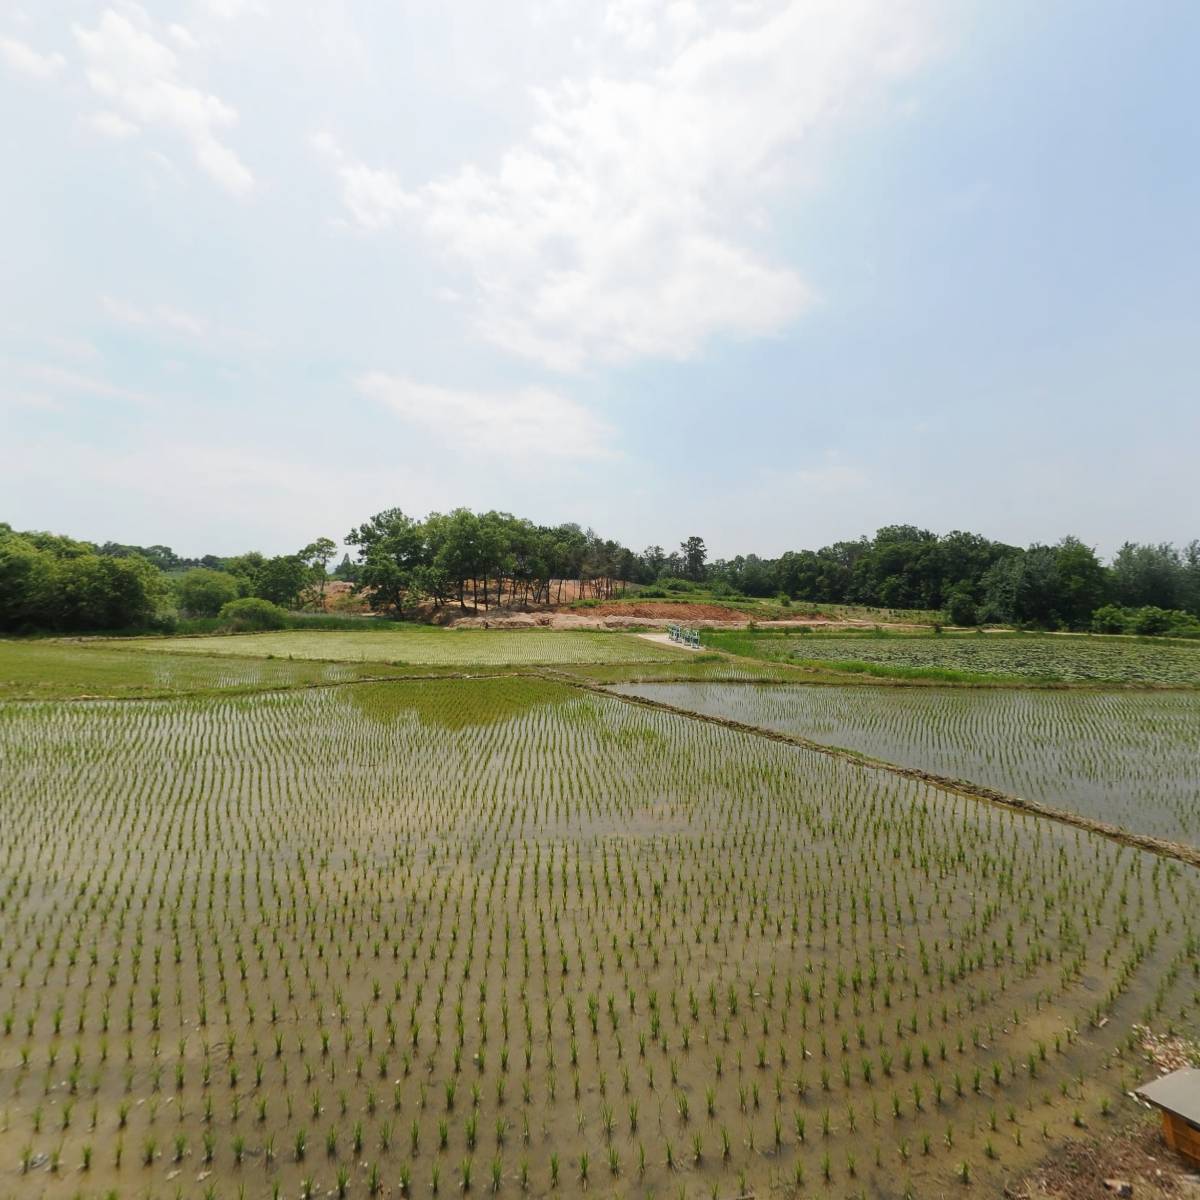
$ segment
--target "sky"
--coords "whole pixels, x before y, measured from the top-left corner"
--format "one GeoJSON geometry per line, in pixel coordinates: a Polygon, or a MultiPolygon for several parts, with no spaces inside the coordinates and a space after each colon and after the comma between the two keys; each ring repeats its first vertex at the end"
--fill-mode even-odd
{"type": "Polygon", "coordinates": [[[942,532],[966,528],[1018,545],[1075,534],[1107,556],[1125,540],[1186,542],[1200,533],[1200,4],[1004,0],[453,0],[161,0],[0,0],[0,521],[101,541],[170,545],[183,554],[293,551],[394,506],[416,515],[463,505],[585,525],[634,547],[704,536],[712,557],[811,548],[903,521],[942,532]]]}

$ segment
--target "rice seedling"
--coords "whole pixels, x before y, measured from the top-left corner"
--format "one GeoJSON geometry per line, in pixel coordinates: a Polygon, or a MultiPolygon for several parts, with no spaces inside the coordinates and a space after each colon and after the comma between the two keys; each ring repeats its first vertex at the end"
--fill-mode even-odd
{"type": "Polygon", "coordinates": [[[851,750],[879,759],[982,785],[1147,834],[1200,845],[1200,767],[1195,750],[1197,725],[1200,721],[1200,692],[1193,690],[1119,692],[1005,689],[800,686],[796,687],[658,683],[621,686],[617,691],[851,750]]]}
{"type": "Polygon", "coordinates": [[[157,649],[158,641],[115,642],[0,639],[0,701],[105,696],[119,698],[140,698],[211,692],[238,693],[351,681],[360,678],[412,673],[383,663],[330,662],[285,658],[216,656],[203,653],[166,653],[157,649]]]}
{"type": "Polygon", "coordinates": [[[1136,1020],[1194,1030],[1200,882],[1181,864],[837,759],[536,678],[350,684],[249,696],[0,705],[0,760],[21,786],[5,791],[0,890],[0,1153],[32,1173],[58,1153],[64,1167],[35,1176],[51,1200],[76,1186],[67,1165],[86,1161],[96,1193],[172,1195],[175,1169],[221,1195],[296,1194],[609,1189],[732,1196],[818,1176],[837,1194],[948,1184],[959,1168],[990,1182],[1046,1151],[1015,1136],[1023,1123],[1059,1140],[1124,1089],[1122,1049],[1136,1020]]]}

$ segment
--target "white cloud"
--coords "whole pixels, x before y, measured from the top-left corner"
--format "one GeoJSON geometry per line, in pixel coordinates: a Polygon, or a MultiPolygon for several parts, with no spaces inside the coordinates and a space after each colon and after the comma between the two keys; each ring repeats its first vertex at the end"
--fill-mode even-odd
{"type": "Polygon", "coordinates": [[[354,223],[372,232],[411,222],[463,266],[474,281],[480,329],[494,344],[557,369],[573,369],[594,361],[625,362],[650,357],[687,359],[713,336],[765,337],[781,331],[814,301],[810,289],[791,266],[777,261],[751,237],[774,197],[812,162],[845,115],[915,68],[930,50],[919,5],[889,0],[815,0],[749,5],[733,0],[701,21],[694,6],[619,0],[608,8],[608,32],[648,54],[622,64],[536,95],[540,117],[522,140],[508,149],[494,168],[471,165],[420,186],[406,186],[397,173],[355,161],[326,134],[316,143],[340,177],[343,201],[354,223]]]}
{"type": "Polygon", "coordinates": [[[664,44],[677,45],[702,29],[704,22],[699,6],[691,0],[673,0],[665,4],[660,0],[610,0],[604,11],[603,24],[606,32],[634,52],[646,52],[664,44]]]}
{"type": "Polygon", "coordinates": [[[846,462],[836,453],[827,452],[819,464],[788,470],[764,469],[753,486],[761,498],[777,503],[781,501],[793,503],[845,496],[863,491],[871,486],[870,476],[860,467],[846,462]]]}
{"type": "Polygon", "coordinates": [[[375,372],[364,375],[356,382],[362,394],[387,406],[408,424],[428,432],[446,444],[485,454],[499,461],[516,457],[524,459],[611,459],[619,456],[612,446],[613,430],[585,407],[546,389],[528,388],[503,394],[451,389],[418,383],[404,377],[375,372]]]}
{"type": "MultiPolygon", "coordinates": [[[[19,528],[55,527],[101,541],[114,536],[145,544],[165,542],[186,553],[237,553],[256,547],[271,552],[292,552],[319,533],[336,537],[369,514],[402,502],[408,511],[425,512],[446,504],[448,472],[443,464],[405,464],[401,483],[394,465],[381,469],[355,462],[352,466],[286,446],[261,452],[240,441],[196,440],[205,435],[192,426],[184,432],[154,425],[128,426],[119,443],[99,449],[90,441],[71,441],[70,426],[59,421],[55,434],[26,434],[0,482],[6,517],[19,528]]],[[[452,483],[453,496],[479,509],[487,506],[490,496],[467,474],[452,483]]],[[[54,414],[40,418],[45,429],[54,428],[54,414]]],[[[9,402],[0,387],[0,409],[9,402]]]]}
{"type": "Polygon", "coordinates": [[[93,90],[115,108],[131,125],[162,128],[187,140],[201,169],[232,195],[244,196],[254,188],[254,176],[234,151],[221,140],[219,133],[237,123],[237,111],[221,99],[181,80],[176,52],[153,34],[147,20],[134,8],[131,17],[109,8],[94,29],[74,28],[75,36],[87,62],[87,79],[93,90]]]}
{"type": "Polygon", "coordinates": [[[94,132],[104,137],[114,140],[126,140],[140,134],[140,128],[137,124],[110,110],[102,110],[90,114],[85,120],[85,124],[94,132]]]}
{"type": "Polygon", "coordinates": [[[43,339],[56,353],[64,357],[82,361],[98,361],[101,356],[100,351],[90,339],[46,334],[43,339]]]}
{"type": "Polygon", "coordinates": [[[104,399],[113,399],[139,404],[152,403],[149,397],[138,391],[114,384],[105,379],[79,371],[52,365],[35,364],[24,367],[24,374],[51,393],[76,393],[104,399]]]}
{"type": "Polygon", "coordinates": [[[140,441],[96,455],[87,444],[65,442],[43,445],[41,455],[15,472],[31,479],[45,478],[51,464],[102,491],[117,489],[133,493],[149,504],[179,502],[181,497],[204,495],[206,508],[216,511],[235,509],[237,505],[268,497],[281,504],[311,491],[310,480],[321,467],[259,452],[242,446],[186,442],[152,433],[140,441]]]}
{"type": "Polygon", "coordinates": [[[177,23],[173,23],[168,26],[168,34],[180,47],[186,50],[194,50],[199,48],[200,44],[187,27],[177,23]]]}
{"type": "Polygon", "coordinates": [[[0,59],[10,68],[33,79],[43,81],[52,79],[58,75],[65,65],[66,59],[57,52],[46,54],[39,53],[22,41],[0,35],[0,59]]]}
{"type": "Polygon", "coordinates": [[[160,304],[150,308],[142,308],[111,296],[101,296],[101,304],[107,314],[121,323],[136,327],[155,327],[194,338],[204,337],[208,330],[208,323],[203,319],[185,311],[160,304]]]}
{"type": "Polygon", "coordinates": [[[266,6],[253,0],[203,0],[203,7],[210,15],[222,20],[232,21],[248,13],[260,14],[266,12],[266,6]]]}
{"type": "Polygon", "coordinates": [[[26,410],[44,413],[60,413],[63,409],[62,404],[43,393],[23,390],[17,391],[10,391],[4,388],[0,388],[0,405],[9,410],[26,410]]]}
{"type": "Polygon", "coordinates": [[[604,22],[606,30],[635,50],[643,50],[651,47],[657,32],[656,12],[659,7],[655,0],[611,0],[606,9],[604,22]]]}
{"type": "Polygon", "coordinates": [[[394,227],[403,215],[415,211],[419,206],[417,199],[406,193],[398,178],[392,172],[372,168],[347,158],[332,135],[327,132],[318,132],[312,139],[313,146],[333,167],[341,180],[343,200],[353,219],[362,228],[373,232],[394,227]]]}

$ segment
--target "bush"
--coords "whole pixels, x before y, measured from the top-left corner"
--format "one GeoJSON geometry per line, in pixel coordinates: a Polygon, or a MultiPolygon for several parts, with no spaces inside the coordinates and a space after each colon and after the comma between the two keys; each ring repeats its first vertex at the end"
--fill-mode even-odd
{"type": "Polygon", "coordinates": [[[638,598],[666,598],[668,594],[663,588],[655,585],[651,585],[641,589],[638,594],[638,598]]]}
{"type": "Polygon", "coordinates": [[[255,597],[248,597],[230,601],[222,607],[219,614],[224,627],[233,632],[272,630],[283,629],[287,623],[287,614],[283,609],[267,600],[255,597]]]}
{"type": "Polygon", "coordinates": [[[696,590],[696,586],[693,581],[676,577],[663,577],[658,580],[658,586],[665,589],[670,592],[692,592],[696,590]]]}
{"type": "Polygon", "coordinates": [[[1092,631],[1100,633],[1130,633],[1142,636],[1197,636],[1200,632],[1200,621],[1190,614],[1179,610],[1168,610],[1155,606],[1144,606],[1137,608],[1125,608],[1110,604],[1095,610],[1092,619],[1092,631]]]}
{"type": "Polygon", "coordinates": [[[1186,612],[1175,610],[1167,610],[1154,606],[1145,606],[1132,612],[1130,625],[1131,631],[1139,635],[1152,636],[1174,634],[1187,634],[1195,632],[1198,626],[1196,619],[1186,612]]]}
{"type": "Polygon", "coordinates": [[[176,586],[180,609],[189,616],[217,616],[226,604],[239,597],[239,581],[230,573],[202,568],[196,568],[185,573],[179,580],[176,586]]]}
{"type": "Polygon", "coordinates": [[[1117,605],[1109,604],[1096,609],[1092,617],[1092,630],[1097,633],[1114,634],[1126,632],[1129,616],[1126,610],[1117,605]]]}
{"type": "Polygon", "coordinates": [[[973,596],[964,588],[958,588],[951,592],[947,600],[946,612],[951,624],[958,626],[973,626],[979,624],[979,611],[973,596]]]}

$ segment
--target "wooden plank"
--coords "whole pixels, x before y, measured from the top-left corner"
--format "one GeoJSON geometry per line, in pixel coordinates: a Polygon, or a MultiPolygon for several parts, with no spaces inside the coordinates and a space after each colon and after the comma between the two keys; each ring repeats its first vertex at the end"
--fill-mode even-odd
{"type": "Polygon", "coordinates": [[[1164,1136],[1169,1147],[1194,1164],[1200,1165],[1200,1131],[1192,1127],[1189,1123],[1173,1114],[1162,1111],[1164,1136]]]}

